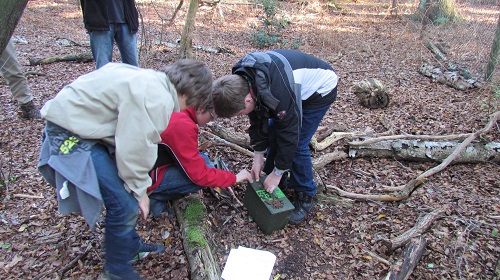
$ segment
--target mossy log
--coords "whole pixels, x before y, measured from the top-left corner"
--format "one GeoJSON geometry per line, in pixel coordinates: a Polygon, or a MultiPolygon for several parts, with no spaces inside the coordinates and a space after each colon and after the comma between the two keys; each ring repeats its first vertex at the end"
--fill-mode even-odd
{"type": "Polygon", "coordinates": [[[221,270],[211,250],[210,244],[213,244],[213,240],[210,240],[211,236],[207,234],[207,226],[205,221],[206,217],[206,209],[202,202],[194,194],[177,200],[172,204],[181,229],[184,250],[187,256],[190,268],[190,280],[220,280],[221,270]]]}

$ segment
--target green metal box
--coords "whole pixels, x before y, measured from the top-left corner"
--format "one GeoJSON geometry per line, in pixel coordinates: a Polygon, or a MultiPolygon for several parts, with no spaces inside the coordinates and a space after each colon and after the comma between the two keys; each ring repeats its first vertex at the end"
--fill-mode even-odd
{"type": "Polygon", "coordinates": [[[294,208],[292,204],[278,187],[276,187],[272,194],[268,193],[264,188],[263,184],[265,177],[262,177],[259,182],[255,181],[252,183],[247,183],[243,203],[252,217],[264,234],[269,234],[276,230],[282,229],[287,225],[290,215],[294,208]]]}

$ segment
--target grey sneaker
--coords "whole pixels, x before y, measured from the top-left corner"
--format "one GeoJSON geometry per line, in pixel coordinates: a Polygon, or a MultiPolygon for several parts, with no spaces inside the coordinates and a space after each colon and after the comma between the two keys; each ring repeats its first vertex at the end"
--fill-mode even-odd
{"type": "Polygon", "coordinates": [[[133,263],[139,260],[141,260],[145,258],[151,253],[160,253],[165,251],[165,247],[161,245],[157,244],[150,244],[141,242],[139,246],[139,250],[138,251],[134,256],[131,262],[133,263]]]}
{"type": "Polygon", "coordinates": [[[20,105],[21,112],[22,114],[21,116],[26,119],[40,119],[41,117],[40,111],[39,110],[33,102],[34,101],[30,101],[28,102],[20,105]]]}

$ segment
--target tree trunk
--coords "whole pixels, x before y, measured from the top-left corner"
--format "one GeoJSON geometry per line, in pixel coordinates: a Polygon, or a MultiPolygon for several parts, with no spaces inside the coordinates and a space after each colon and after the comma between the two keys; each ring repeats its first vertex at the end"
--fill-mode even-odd
{"type": "Polygon", "coordinates": [[[397,16],[398,15],[398,11],[397,8],[398,4],[398,0],[392,0],[391,2],[390,15],[393,15],[394,12],[397,16]]]}
{"type": "Polygon", "coordinates": [[[488,63],[487,68],[485,79],[487,81],[491,78],[494,71],[498,62],[498,57],[500,53],[500,14],[499,17],[496,30],[495,35],[492,46],[488,63]]]}
{"type": "MultiPolygon", "coordinates": [[[[429,161],[441,162],[451,154],[461,142],[455,141],[438,142],[415,140],[406,140],[402,139],[396,141],[392,140],[379,142],[361,146],[349,146],[349,156],[353,158],[366,157],[388,157],[402,160],[419,161],[429,161]]],[[[454,163],[467,163],[490,162],[500,162],[500,143],[496,142],[488,143],[474,143],[470,145],[455,159],[454,163]]]]}
{"type": "Polygon", "coordinates": [[[198,7],[198,0],[190,0],[190,2],[187,15],[186,20],[182,34],[181,38],[179,58],[181,59],[186,58],[192,58],[192,35],[195,25],[195,19],[198,7]]]}
{"type": "Polygon", "coordinates": [[[0,26],[2,27],[0,31],[0,54],[4,50],[18,22],[21,17],[24,10],[27,4],[28,0],[0,0],[0,26]]]}

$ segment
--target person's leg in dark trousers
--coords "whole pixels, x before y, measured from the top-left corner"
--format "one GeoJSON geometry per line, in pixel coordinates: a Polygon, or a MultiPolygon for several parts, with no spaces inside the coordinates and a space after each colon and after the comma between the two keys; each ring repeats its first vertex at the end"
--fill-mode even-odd
{"type": "Polygon", "coordinates": [[[132,193],[128,193],[124,187],[124,183],[119,177],[115,161],[111,158],[106,148],[102,145],[96,144],[92,149],[91,153],[92,159],[97,175],[103,200],[106,208],[105,227],[105,268],[110,275],[110,279],[140,279],[130,263],[135,253],[139,250],[139,245],[140,239],[135,229],[136,223],[139,213],[138,202],[132,193]]]}

